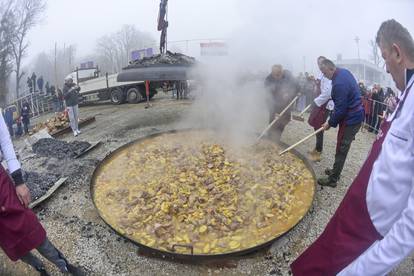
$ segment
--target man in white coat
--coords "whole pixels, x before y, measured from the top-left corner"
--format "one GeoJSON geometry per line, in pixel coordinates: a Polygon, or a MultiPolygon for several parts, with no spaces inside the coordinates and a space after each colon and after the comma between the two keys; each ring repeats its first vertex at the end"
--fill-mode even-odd
{"type": "MultiPolygon", "coordinates": [[[[321,73],[317,80],[318,80],[318,84],[317,88],[318,92],[318,96],[314,99],[310,116],[309,115],[308,123],[313,127],[315,131],[319,129],[326,121],[328,117],[330,112],[334,109],[334,103],[331,98],[332,86],[331,80],[327,78],[321,73]]],[[[319,132],[316,136],[316,144],[314,149],[309,152],[309,159],[316,162],[320,162],[323,148],[323,144],[324,132],[319,132]]],[[[321,56],[317,60],[318,67],[321,68],[322,65],[322,61],[326,59],[325,57],[321,56]]]]}
{"type": "Polygon", "coordinates": [[[380,131],[364,164],[348,191],[336,212],[321,235],[291,266],[294,275],[386,275],[404,259],[414,251],[414,86],[414,42],[408,30],[394,20],[389,20],[382,24],[377,34],[377,41],[385,61],[387,70],[392,76],[398,89],[402,91],[396,110],[382,123],[380,131]]]}

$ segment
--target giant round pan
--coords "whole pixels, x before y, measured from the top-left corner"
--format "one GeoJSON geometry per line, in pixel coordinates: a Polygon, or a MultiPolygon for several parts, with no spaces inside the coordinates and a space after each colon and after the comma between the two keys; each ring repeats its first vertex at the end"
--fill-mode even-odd
{"type": "MultiPolygon", "coordinates": [[[[253,216],[246,216],[244,220],[233,222],[234,217],[243,212],[248,212],[244,208],[250,208],[250,202],[253,202],[249,198],[245,199],[246,205],[243,200],[246,196],[250,191],[238,194],[234,197],[240,198],[238,203],[242,211],[231,209],[235,212],[230,216],[226,229],[226,217],[221,215],[223,227],[223,232],[216,230],[218,226],[213,226],[213,218],[209,221],[204,218],[199,219],[200,223],[205,223],[208,227],[194,222],[194,225],[185,225],[183,229],[194,229],[193,232],[189,233],[191,238],[182,238],[174,235],[182,234],[167,229],[167,231],[160,235],[148,234],[154,232],[143,233],[143,231],[155,231],[150,226],[150,218],[154,215],[156,211],[151,215],[143,216],[147,207],[152,204],[157,208],[157,214],[164,214],[155,203],[160,198],[167,196],[163,194],[164,188],[161,188],[151,200],[144,205],[143,192],[147,194],[151,194],[152,185],[157,184],[141,184],[144,183],[151,183],[151,179],[147,179],[145,173],[142,173],[141,163],[147,166],[154,164],[154,171],[161,170],[166,170],[162,177],[169,177],[167,167],[160,169],[161,164],[172,162],[167,160],[170,152],[163,153],[162,150],[168,148],[168,145],[177,145],[178,148],[174,148],[177,155],[184,154],[187,144],[193,142],[201,147],[208,153],[210,149],[218,151],[223,155],[225,147],[221,147],[215,140],[214,133],[206,130],[182,130],[180,131],[173,131],[155,134],[139,139],[122,146],[105,157],[96,168],[92,176],[91,183],[91,196],[101,218],[116,232],[130,241],[149,252],[162,256],[168,256],[177,259],[199,260],[199,259],[227,257],[246,254],[268,246],[280,237],[288,232],[299,223],[309,210],[312,204],[315,190],[315,175],[311,165],[302,155],[295,151],[292,151],[282,158],[288,160],[294,160],[295,164],[299,164],[299,170],[303,170],[306,177],[301,176],[300,172],[290,171],[288,178],[292,183],[280,183],[280,179],[276,178],[274,184],[271,176],[273,172],[270,169],[266,176],[261,176],[257,183],[251,183],[252,187],[247,184],[252,191],[261,191],[254,189],[276,188],[272,185],[278,185],[284,189],[284,185],[288,185],[291,189],[295,189],[294,183],[299,183],[296,178],[305,179],[303,186],[300,186],[300,193],[293,190],[292,194],[297,195],[305,195],[305,199],[295,198],[288,200],[288,195],[282,195],[292,206],[283,206],[282,211],[278,210],[273,214],[263,214],[263,218],[257,215],[263,206],[257,204],[257,202],[265,204],[277,199],[270,198],[268,201],[262,200],[256,200],[255,204],[256,212],[252,211],[253,216]],[[250,231],[249,229],[256,231],[258,238],[252,237],[248,247],[241,245],[243,241],[235,234],[250,231]],[[203,240],[206,231],[212,231],[207,234],[217,238],[209,242],[205,242],[206,249],[198,249],[197,244],[193,239],[203,240]],[[139,173],[134,178],[128,177],[128,172],[122,172],[122,166],[120,169],[119,164],[124,164],[126,169],[132,174],[139,173]],[[293,218],[286,219],[279,214],[284,214],[288,209],[292,214],[293,218]],[[267,175],[272,183],[271,186],[265,186],[267,175]],[[126,208],[131,212],[127,214],[121,213],[122,208],[126,208]],[[154,157],[146,151],[160,154],[154,157]],[[141,220],[137,220],[130,214],[136,214],[141,220]],[[234,234],[229,229],[234,225],[241,228],[234,227],[234,234]],[[136,160],[128,160],[132,156],[138,156],[136,160]],[[262,222],[267,226],[264,228],[259,228],[262,222]],[[124,189],[124,186],[133,187],[128,190],[124,189]],[[136,233],[129,229],[138,229],[136,233]],[[130,169],[137,167],[136,172],[130,169]],[[131,200],[134,204],[128,205],[131,200]],[[204,139],[205,136],[205,141],[197,140],[198,139],[204,139]],[[262,182],[264,187],[259,187],[262,182]],[[265,233],[263,229],[269,229],[265,233]],[[301,204],[300,208],[295,205],[301,204]],[[163,240],[169,238],[168,242],[163,240]],[[148,193],[144,191],[148,188],[148,193]],[[277,231],[271,229],[279,229],[277,231]],[[283,224],[286,220],[286,225],[283,224]]],[[[226,171],[227,166],[236,166],[237,162],[229,159],[222,159],[221,170],[226,171]]],[[[167,203],[163,202],[161,208],[165,212],[166,216],[172,220],[173,216],[181,215],[182,214],[172,213],[175,209],[171,209],[165,210],[167,203]]],[[[212,171],[218,175],[221,175],[220,169],[216,168],[209,164],[207,169],[202,171],[212,171]]],[[[187,189],[186,182],[186,178],[180,183],[178,181],[178,188],[187,189]]],[[[217,208],[214,204],[210,204],[210,198],[207,198],[206,209],[213,208],[217,208]]],[[[214,191],[216,183],[210,183],[208,191],[214,191]],[[210,190],[211,186],[213,190],[210,190]]],[[[183,206],[191,207],[191,194],[189,198],[183,206]]],[[[230,184],[221,184],[226,181],[217,180],[220,185],[228,185],[223,187],[228,188],[230,184]]],[[[283,167],[287,166],[283,161],[275,165],[283,167]]],[[[233,171],[241,171],[240,174],[243,175],[242,167],[238,167],[233,171]]],[[[271,210],[275,210],[280,205],[272,205],[271,210]]],[[[156,179],[152,174],[156,172],[147,172],[152,178],[156,179]]],[[[162,187],[174,184],[171,180],[172,184],[162,183],[162,187]]],[[[278,150],[285,147],[285,145],[278,145],[278,150]]],[[[196,153],[187,160],[194,160],[196,153]]],[[[192,167],[188,163],[183,167],[192,167]]],[[[173,224],[165,227],[177,227],[173,224]]],[[[228,198],[228,206],[232,206],[228,198]]],[[[199,241],[200,246],[205,244],[199,241]]],[[[228,155],[231,150],[226,150],[228,155]]],[[[266,152],[258,154],[270,154],[266,152]]],[[[161,187],[159,184],[153,187],[161,187]]],[[[178,220],[174,217],[174,223],[178,220]]],[[[271,159],[268,155],[266,160],[271,159]]],[[[198,196],[198,201],[202,198],[198,196]]],[[[214,213],[217,217],[219,214],[214,213]]],[[[159,226],[161,230],[163,226],[159,226]]],[[[240,179],[241,182],[245,180],[240,179]]]]}

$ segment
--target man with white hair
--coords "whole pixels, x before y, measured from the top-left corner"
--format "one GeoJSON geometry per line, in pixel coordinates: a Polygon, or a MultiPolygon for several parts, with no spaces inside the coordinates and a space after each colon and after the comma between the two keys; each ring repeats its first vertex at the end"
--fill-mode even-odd
{"type": "Polygon", "coordinates": [[[395,20],[388,20],[383,23],[378,31],[376,40],[385,61],[387,72],[391,74],[398,89],[402,92],[395,110],[383,123],[376,139],[363,166],[348,191],[333,217],[320,237],[291,265],[294,275],[386,275],[404,259],[414,252],[414,41],[407,29],[395,20]]]}
{"type": "Polygon", "coordinates": [[[69,76],[65,78],[65,83],[63,89],[63,93],[67,108],[68,108],[68,112],[70,123],[70,125],[75,137],[81,133],[78,126],[79,118],[78,97],[79,90],[80,92],[80,87],[75,84],[72,77],[70,76],[69,76]]]}

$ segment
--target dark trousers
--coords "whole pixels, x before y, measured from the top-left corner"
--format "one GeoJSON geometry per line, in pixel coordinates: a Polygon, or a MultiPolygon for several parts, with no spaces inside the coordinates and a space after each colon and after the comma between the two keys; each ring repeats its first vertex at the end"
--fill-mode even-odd
{"type": "MultiPolygon", "coordinates": [[[[323,151],[323,143],[324,133],[323,131],[316,134],[316,143],[315,150],[320,153],[323,151]]],[[[315,128],[314,128],[315,131],[319,130],[315,128]]]]}
{"type": "Polygon", "coordinates": [[[354,125],[345,126],[343,137],[340,142],[339,140],[337,143],[340,143],[337,151],[335,157],[334,165],[333,166],[332,173],[329,177],[331,181],[336,182],[339,180],[342,171],[346,160],[346,158],[352,143],[361,126],[361,123],[354,125]]]}
{"type": "Polygon", "coordinates": [[[7,125],[9,132],[10,136],[13,137],[14,135],[14,133],[13,124],[9,124],[7,125]]]}
{"type": "MultiPolygon", "coordinates": [[[[322,152],[323,150],[323,145],[324,131],[317,133],[316,136],[316,143],[315,150],[318,152],[322,152]]],[[[328,111],[327,109],[324,115],[324,122],[326,121],[330,113],[329,109],[328,111]]],[[[316,131],[320,128],[314,128],[315,132],[316,131]]]]}
{"type": "MultiPolygon", "coordinates": [[[[44,257],[54,264],[59,268],[61,272],[63,272],[67,271],[67,262],[65,258],[63,256],[50,241],[46,238],[46,240],[37,248],[36,248],[39,253],[44,257]]],[[[29,253],[22,257],[21,260],[22,261],[28,264],[37,270],[44,268],[44,265],[41,260],[31,253],[29,251],[29,253]]]]}
{"type": "MultiPolygon", "coordinates": [[[[278,143],[281,139],[281,136],[286,126],[289,122],[291,117],[291,113],[292,112],[288,111],[275,123],[269,131],[268,134],[269,139],[278,143]]],[[[275,116],[277,112],[273,109],[269,114],[269,125],[275,118],[275,116]]]]}
{"type": "Polygon", "coordinates": [[[24,133],[27,134],[29,133],[29,122],[24,122],[23,125],[24,129],[24,133]]]}

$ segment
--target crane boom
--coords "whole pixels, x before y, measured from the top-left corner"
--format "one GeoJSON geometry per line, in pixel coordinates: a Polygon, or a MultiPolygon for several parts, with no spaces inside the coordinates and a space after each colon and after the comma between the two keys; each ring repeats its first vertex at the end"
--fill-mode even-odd
{"type": "Polygon", "coordinates": [[[165,53],[167,47],[166,43],[167,35],[168,22],[167,20],[168,4],[168,0],[161,0],[160,5],[158,17],[158,31],[161,31],[160,42],[160,53],[165,53]]]}

